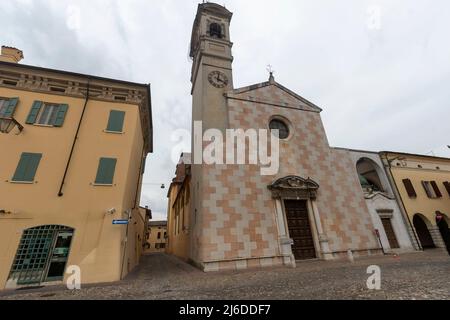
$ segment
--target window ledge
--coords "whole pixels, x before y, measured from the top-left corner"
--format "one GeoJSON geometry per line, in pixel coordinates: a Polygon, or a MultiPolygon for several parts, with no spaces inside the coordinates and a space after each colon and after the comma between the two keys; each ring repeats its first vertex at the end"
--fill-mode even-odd
{"type": "Polygon", "coordinates": [[[36,182],[34,181],[16,181],[13,180],[9,181],[10,183],[17,184],[33,184],[36,182]]]}
{"type": "Polygon", "coordinates": [[[113,131],[107,130],[106,129],[102,131],[106,133],[117,134],[122,134],[126,133],[123,131],[119,131],[121,132],[117,131],[113,131]]]}
{"type": "Polygon", "coordinates": [[[111,187],[115,185],[113,184],[106,184],[96,183],[92,183],[93,186],[106,186],[106,187],[110,186],[111,187]]]}
{"type": "Polygon", "coordinates": [[[56,127],[54,125],[42,124],[35,123],[32,125],[36,126],[41,127],[56,127]]]}

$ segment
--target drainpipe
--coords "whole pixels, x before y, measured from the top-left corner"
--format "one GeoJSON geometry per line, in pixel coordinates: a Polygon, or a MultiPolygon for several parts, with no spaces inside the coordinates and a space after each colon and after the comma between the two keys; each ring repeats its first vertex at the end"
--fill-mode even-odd
{"type": "Polygon", "coordinates": [[[389,172],[388,179],[390,180],[391,184],[395,187],[393,191],[397,199],[399,199],[401,204],[402,208],[401,208],[404,214],[414,236],[415,241],[417,245],[420,250],[424,250],[423,249],[420,242],[417,237],[414,227],[407,213],[407,211],[404,203],[402,198],[398,192],[398,186],[395,179],[394,180],[391,168],[391,162],[388,158],[387,154],[382,154],[384,155],[388,165],[387,165],[389,172]]]}
{"type": "Polygon", "coordinates": [[[82,112],[77,128],[72,145],[68,160],[65,169],[64,173],[59,190],[58,194],[58,198],[63,196],[63,192],[62,192],[68,170],[73,154],[76,142],[77,142],[80,129],[82,121],[84,117],[85,112],[89,98],[90,90],[90,78],[88,78],[87,87],[87,91],[83,108],[82,112]]]}
{"type": "Polygon", "coordinates": [[[138,198],[139,189],[141,182],[141,177],[143,176],[142,169],[144,160],[145,148],[142,151],[139,169],[138,176],[137,186],[136,189],[134,202],[133,209],[136,209],[138,206],[137,202],[138,198]]]}
{"type": "Polygon", "coordinates": [[[128,222],[126,226],[126,234],[124,244],[124,249],[121,266],[121,271],[120,280],[124,279],[123,278],[123,273],[124,265],[126,254],[128,247],[128,239],[129,231],[130,217],[132,213],[132,209],[128,209],[130,210],[127,210],[127,218],[128,222]]]}

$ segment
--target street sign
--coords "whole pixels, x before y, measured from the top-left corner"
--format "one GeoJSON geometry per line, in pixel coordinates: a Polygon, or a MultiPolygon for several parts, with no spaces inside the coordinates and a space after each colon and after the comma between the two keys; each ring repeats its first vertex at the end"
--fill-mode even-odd
{"type": "Polygon", "coordinates": [[[114,225],[126,225],[128,224],[128,220],[126,219],[122,219],[118,220],[113,220],[112,223],[114,225]]]}

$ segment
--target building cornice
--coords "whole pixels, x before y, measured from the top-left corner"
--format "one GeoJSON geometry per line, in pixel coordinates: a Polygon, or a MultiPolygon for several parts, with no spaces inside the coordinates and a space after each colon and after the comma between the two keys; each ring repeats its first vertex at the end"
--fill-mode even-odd
{"type": "Polygon", "coordinates": [[[385,156],[402,156],[410,158],[420,158],[432,161],[437,161],[435,160],[441,161],[450,162],[450,158],[440,157],[436,156],[432,156],[419,154],[414,154],[401,152],[389,151],[382,151],[381,150],[380,155],[385,156]]]}

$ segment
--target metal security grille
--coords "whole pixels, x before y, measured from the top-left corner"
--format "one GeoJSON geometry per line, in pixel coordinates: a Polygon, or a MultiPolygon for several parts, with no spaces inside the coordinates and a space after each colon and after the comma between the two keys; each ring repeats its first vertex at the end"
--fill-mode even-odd
{"type": "Polygon", "coordinates": [[[23,234],[14,260],[10,274],[9,279],[16,280],[18,285],[36,284],[44,281],[45,276],[45,272],[47,268],[48,262],[55,238],[58,231],[67,230],[71,230],[70,228],[58,225],[46,225],[24,230],[23,234]]]}

